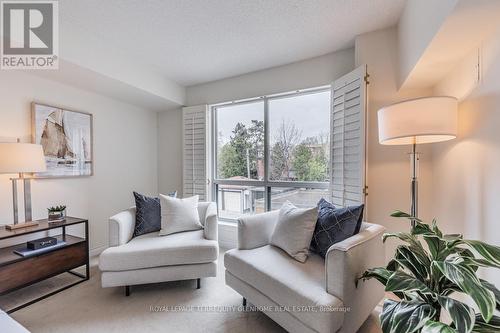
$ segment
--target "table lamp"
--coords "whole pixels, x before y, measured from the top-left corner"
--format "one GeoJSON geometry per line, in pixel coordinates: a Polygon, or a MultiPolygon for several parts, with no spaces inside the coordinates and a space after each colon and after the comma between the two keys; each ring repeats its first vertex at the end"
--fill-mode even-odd
{"type": "MultiPolygon", "coordinates": [[[[426,97],[409,100],[394,104],[384,107],[378,111],[378,119],[379,143],[386,145],[412,145],[412,150],[410,154],[411,170],[411,208],[410,213],[412,217],[418,218],[418,165],[419,155],[416,150],[418,144],[422,144],[438,142],[450,140],[456,138],[458,118],[457,114],[458,106],[457,98],[440,96],[438,97],[426,97]]],[[[416,220],[412,219],[412,227],[416,225],[416,220]]]]}
{"type": "Polygon", "coordinates": [[[0,174],[18,174],[17,178],[11,178],[13,195],[13,214],[14,224],[6,225],[6,229],[12,230],[37,225],[38,223],[32,221],[31,194],[31,178],[25,176],[25,173],[42,172],[46,170],[46,165],[42,147],[41,145],[25,143],[19,143],[19,139],[17,143],[0,143],[0,174]],[[18,180],[23,180],[24,190],[25,223],[18,223],[18,201],[17,184],[18,180]]]}

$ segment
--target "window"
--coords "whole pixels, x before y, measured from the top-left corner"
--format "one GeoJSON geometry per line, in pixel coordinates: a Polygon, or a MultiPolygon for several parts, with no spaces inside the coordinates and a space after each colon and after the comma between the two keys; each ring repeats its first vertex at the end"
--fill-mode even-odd
{"type": "Polygon", "coordinates": [[[300,207],[314,206],[320,198],[329,196],[329,146],[331,91],[329,87],[279,95],[234,103],[212,106],[213,132],[213,193],[216,198],[221,219],[234,220],[243,215],[252,214],[277,209],[287,200],[300,207]]]}
{"type": "Polygon", "coordinates": [[[264,180],[264,101],[259,101],[242,104],[225,106],[217,108],[216,120],[217,148],[217,179],[256,180],[264,180]]]}
{"type": "Polygon", "coordinates": [[[330,120],[329,112],[330,102],[330,90],[313,93],[295,95],[269,100],[269,110],[270,174],[270,179],[278,181],[310,181],[327,182],[329,177],[328,168],[330,120]]]}

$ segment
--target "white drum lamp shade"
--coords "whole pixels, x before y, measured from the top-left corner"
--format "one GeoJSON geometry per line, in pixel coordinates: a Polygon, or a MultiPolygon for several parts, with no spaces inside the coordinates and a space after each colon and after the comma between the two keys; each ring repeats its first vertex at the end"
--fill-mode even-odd
{"type": "Polygon", "coordinates": [[[397,145],[420,144],[444,141],[450,140],[456,138],[457,132],[458,114],[457,116],[458,104],[457,98],[452,97],[426,97],[406,101],[387,106],[378,111],[379,143],[386,145],[397,145]]]}
{"type": "Polygon", "coordinates": [[[0,174],[41,172],[46,171],[46,165],[42,147],[41,145],[24,143],[0,143],[0,174]]]}

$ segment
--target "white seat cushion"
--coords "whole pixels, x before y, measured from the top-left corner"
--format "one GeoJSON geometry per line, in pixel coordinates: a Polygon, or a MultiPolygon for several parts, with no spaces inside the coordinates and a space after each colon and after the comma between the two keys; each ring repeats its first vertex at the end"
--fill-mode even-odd
{"type": "Polygon", "coordinates": [[[157,232],[143,235],[131,239],[128,243],[119,246],[107,248],[100,256],[99,266],[102,271],[119,271],[175,265],[206,263],[217,260],[218,254],[218,241],[205,239],[203,230],[183,232],[160,237],[157,232]]]}
{"type": "Polygon", "coordinates": [[[305,263],[301,263],[290,257],[287,253],[276,247],[269,245],[250,250],[231,250],[226,253],[224,259],[226,269],[233,275],[250,285],[287,310],[298,319],[313,329],[320,332],[334,332],[341,327],[343,319],[343,312],[335,311],[321,311],[321,309],[337,309],[343,306],[343,302],[336,297],[326,292],[325,275],[325,260],[316,254],[311,254],[305,263]],[[313,307],[317,310],[308,310],[304,307],[313,307]]]}

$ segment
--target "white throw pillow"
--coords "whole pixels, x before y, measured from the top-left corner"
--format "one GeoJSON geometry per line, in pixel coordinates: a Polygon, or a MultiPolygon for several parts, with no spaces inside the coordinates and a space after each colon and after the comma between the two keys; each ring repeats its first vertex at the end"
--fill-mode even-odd
{"type": "Polygon", "coordinates": [[[203,228],[200,222],[197,208],[199,197],[198,195],[191,197],[181,199],[177,198],[174,198],[160,194],[161,214],[161,226],[160,235],[167,235],[179,232],[202,229],[203,228]]]}
{"type": "Polygon", "coordinates": [[[277,224],[276,225],[270,241],[271,245],[277,246],[289,254],[291,257],[300,262],[305,262],[308,256],[310,245],[317,219],[317,207],[305,209],[298,208],[288,201],[283,204],[280,210],[277,224]]]}

